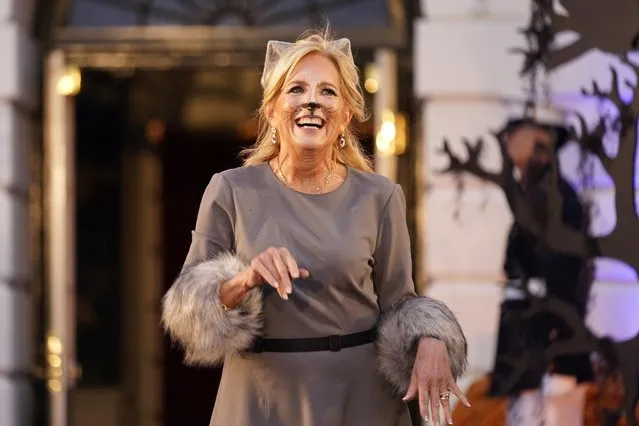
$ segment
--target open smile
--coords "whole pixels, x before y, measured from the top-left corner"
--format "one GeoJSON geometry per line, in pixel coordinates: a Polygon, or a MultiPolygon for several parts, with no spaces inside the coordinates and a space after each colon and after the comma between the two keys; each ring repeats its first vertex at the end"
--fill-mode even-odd
{"type": "Polygon", "coordinates": [[[326,123],[322,118],[315,116],[307,116],[305,117],[301,117],[295,120],[296,126],[303,128],[314,128],[319,129],[323,128],[326,123]]]}

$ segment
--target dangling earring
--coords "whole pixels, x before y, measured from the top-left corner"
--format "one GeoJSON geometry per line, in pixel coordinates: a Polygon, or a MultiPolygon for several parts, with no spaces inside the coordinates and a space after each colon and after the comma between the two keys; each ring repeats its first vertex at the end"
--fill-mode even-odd
{"type": "Polygon", "coordinates": [[[340,137],[340,141],[339,144],[341,148],[345,148],[344,147],[346,143],[345,137],[345,133],[343,131],[340,137]]]}
{"type": "Polygon", "coordinates": [[[272,132],[271,141],[273,145],[277,144],[276,128],[274,127],[272,127],[272,132]]]}

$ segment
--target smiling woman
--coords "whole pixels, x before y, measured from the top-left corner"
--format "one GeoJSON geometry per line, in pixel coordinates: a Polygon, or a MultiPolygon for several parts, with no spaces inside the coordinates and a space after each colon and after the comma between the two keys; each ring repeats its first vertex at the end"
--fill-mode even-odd
{"type": "Polygon", "coordinates": [[[451,419],[449,399],[452,392],[467,404],[455,382],[465,369],[467,348],[465,337],[454,315],[443,303],[415,294],[404,194],[400,186],[370,171],[370,163],[350,128],[351,119],[365,120],[364,100],[348,40],[331,41],[326,35],[311,35],[295,43],[269,42],[262,83],[264,94],[261,111],[262,130],[254,147],[247,151],[246,166],[214,175],[202,199],[190,249],[182,271],[163,300],[163,322],[169,334],[185,348],[187,363],[208,365],[225,362],[211,426],[359,426],[411,425],[406,400],[419,397],[422,415],[438,423],[443,407],[443,422],[451,419]]]}
{"type": "Polygon", "coordinates": [[[309,192],[308,180],[296,173],[293,166],[298,159],[308,163],[312,159],[323,160],[329,165],[323,186],[315,188],[317,193],[333,189],[342,183],[346,174],[346,166],[342,164],[337,165],[337,171],[332,157],[334,141],[339,140],[342,150],[346,143],[345,130],[353,115],[340,94],[340,76],[333,62],[325,56],[318,53],[311,53],[300,60],[284,86],[281,94],[266,110],[268,121],[273,124],[272,129],[273,140],[277,145],[277,137],[290,142],[281,146],[279,156],[272,161],[280,177],[290,186],[305,192],[309,192]],[[291,175],[291,180],[287,179],[285,171],[291,175]]]}
{"type": "MultiPolygon", "coordinates": [[[[316,165],[308,165],[309,157],[320,163],[337,163],[337,171],[325,166],[326,180],[332,181],[332,188],[339,186],[348,166],[366,172],[372,172],[371,161],[363,154],[363,150],[351,127],[352,118],[362,123],[369,118],[359,80],[358,71],[354,64],[349,39],[334,40],[318,35],[312,35],[298,41],[294,50],[291,43],[272,41],[268,43],[262,82],[264,94],[260,112],[261,135],[254,147],[245,151],[247,166],[275,160],[275,169],[281,178],[283,168],[299,160],[309,168],[321,169],[316,165]],[[301,124],[313,124],[307,120],[315,120],[319,125],[317,130],[301,124]],[[337,141],[340,150],[334,149],[337,141]],[[313,153],[313,147],[320,149],[313,153]]],[[[293,178],[287,182],[303,187],[303,182],[292,182],[293,178]]],[[[329,181],[329,186],[323,190],[332,189],[329,181]]]]}

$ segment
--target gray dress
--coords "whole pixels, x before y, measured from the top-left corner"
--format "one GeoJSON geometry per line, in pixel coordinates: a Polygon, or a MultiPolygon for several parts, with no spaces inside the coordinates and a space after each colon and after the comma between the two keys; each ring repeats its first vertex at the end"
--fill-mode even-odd
{"type": "MultiPolygon", "coordinates": [[[[271,287],[263,286],[264,338],[303,338],[355,333],[376,327],[380,314],[399,299],[415,294],[411,273],[410,243],[405,218],[405,200],[401,187],[383,177],[350,169],[343,185],[332,192],[318,195],[303,194],[287,187],[279,181],[267,164],[224,171],[214,176],[204,194],[185,267],[210,259],[222,252],[233,252],[248,261],[270,246],[287,247],[300,266],[310,270],[311,278],[294,280],[292,296],[285,302],[271,287]]],[[[383,382],[378,375],[374,345],[369,344],[332,352],[276,353],[248,353],[227,357],[210,426],[407,426],[411,424],[407,407],[383,382]]]]}

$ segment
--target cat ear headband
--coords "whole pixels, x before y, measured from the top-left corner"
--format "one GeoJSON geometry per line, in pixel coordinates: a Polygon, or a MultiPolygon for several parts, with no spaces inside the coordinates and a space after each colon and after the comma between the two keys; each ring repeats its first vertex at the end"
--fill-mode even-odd
{"type": "MultiPolygon", "coordinates": [[[[268,76],[283,54],[290,48],[296,44],[294,43],[272,40],[267,43],[267,47],[263,73],[261,79],[261,84],[264,88],[268,76]]],[[[330,42],[329,41],[329,46],[333,47],[345,54],[353,62],[353,57],[351,49],[351,43],[349,39],[345,38],[343,38],[330,42]]]]}

